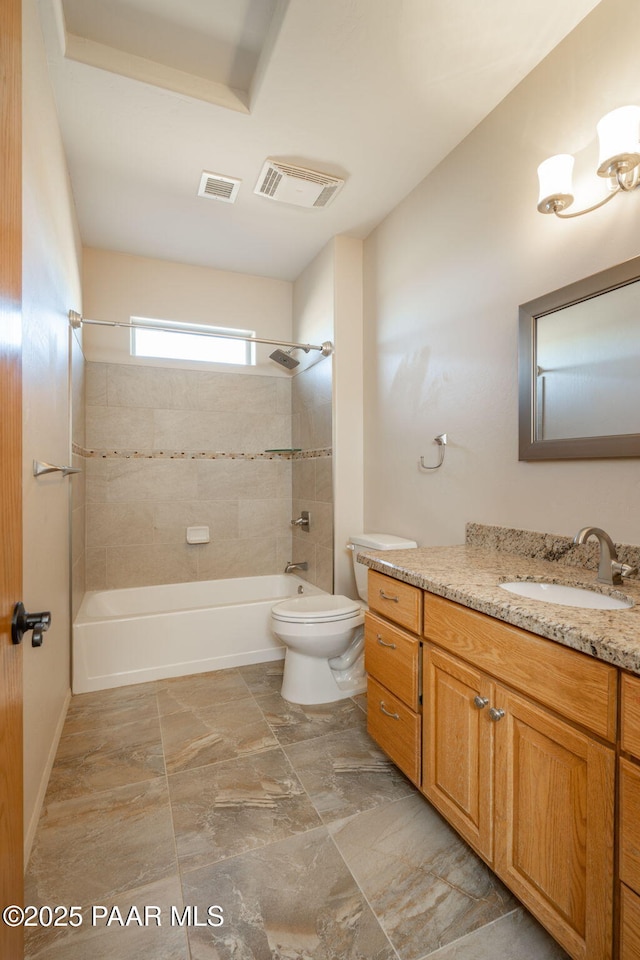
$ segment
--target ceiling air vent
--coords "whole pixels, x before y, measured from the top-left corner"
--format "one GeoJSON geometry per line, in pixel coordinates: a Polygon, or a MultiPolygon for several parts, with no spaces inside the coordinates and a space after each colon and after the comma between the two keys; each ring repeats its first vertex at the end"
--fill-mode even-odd
{"type": "Polygon", "coordinates": [[[240,180],[204,171],[203,170],[197,196],[231,203],[235,202],[242,180],[240,180]]]}
{"type": "Polygon", "coordinates": [[[312,170],[278,162],[269,159],[265,163],[260,173],[254,192],[271,199],[290,204],[307,207],[326,207],[344,184],[345,180],[312,170]]]}

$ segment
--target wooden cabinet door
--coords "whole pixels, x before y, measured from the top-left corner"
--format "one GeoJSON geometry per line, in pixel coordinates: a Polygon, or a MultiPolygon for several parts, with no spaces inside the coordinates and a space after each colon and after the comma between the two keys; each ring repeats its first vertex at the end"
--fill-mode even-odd
{"type": "Polygon", "coordinates": [[[607,960],[611,957],[612,929],[615,758],[613,749],[602,745],[535,704],[496,686],[495,706],[505,711],[503,718],[494,724],[496,776],[495,816],[495,871],[575,960],[607,960]]]}
{"type": "Polygon", "coordinates": [[[424,721],[423,744],[423,792],[459,833],[491,864],[493,854],[492,821],[493,791],[493,726],[487,713],[493,697],[494,684],[483,674],[446,653],[427,644],[424,658],[423,713],[424,721]]]}

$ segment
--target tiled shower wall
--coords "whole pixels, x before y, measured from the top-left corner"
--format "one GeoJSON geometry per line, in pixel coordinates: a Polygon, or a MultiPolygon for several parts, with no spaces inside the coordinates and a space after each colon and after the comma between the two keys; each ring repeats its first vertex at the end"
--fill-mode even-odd
{"type": "Polygon", "coordinates": [[[194,371],[127,364],[88,363],[86,392],[87,504],[86,589],[102,589],[278,573],[292,557],[291,517],[292,465],[288,455],[264,452],[292,446],[291,380],[279,377],[194,371]],[[208,525],[211,542],[195,545],[186,543],[186,527],[208,525]]]}
{"type": "Polygon", "coordinates": [[[84,455],[85,445],[85,415],[86,411],[85,388],[86,365],[76,331],[69,328],[69,364],[72,456],[71,465],[81,471],[77,474],[71,475],[69,479],[71,486],[70,503],[71,525],[71,618],[75,618],[83,598],[86,587],[86,462],[84,455]]]}
{"type": "Polygon", "coordinates": [[[296,456],[292,464],[293,488],[293,515],[298,518],[302,510],[309,510],[312,518],[308,534],[296,526],[293,535],[293,560],[298,561],[306,560],[309,565],[308,573],[300,574],[328,592],[333,592],[333,495],[332,470],[332,358],[324,358],[292,379],[292,434],[293,446],[302,449],[302,454],[296,456]]]}

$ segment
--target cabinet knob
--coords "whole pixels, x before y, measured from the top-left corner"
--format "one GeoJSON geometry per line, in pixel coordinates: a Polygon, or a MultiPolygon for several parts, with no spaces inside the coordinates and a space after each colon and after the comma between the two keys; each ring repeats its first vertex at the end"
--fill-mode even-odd
{"type": "Polygon", "coordinates": [[[497,722],[502,719],[505,715],[505,711],[503,709],[491,707],[489,711],[489,716],[492,721],[497,722]]]}
{"type": "Polygon", "coordinates": [[[380,701],[380,709],[382,713],[388,717],[396,720],[400,720],[400,716],[396,713],[392,713],[387,710],[384,705],[384,701],[380,701]]]}
{"type": "Polygon", "coordinates": [[[474,705],[479,709],[482,709],[489,704],[489,699],[478,695],[476,695],[473,701],[474,705]]]}
{"type": "Polygon", "coordinates": [[[392,649],[396,649],[396,644],[387,642],[383,640],[380,634],[376,634],[378,644],[384,647],[392,649]]]}

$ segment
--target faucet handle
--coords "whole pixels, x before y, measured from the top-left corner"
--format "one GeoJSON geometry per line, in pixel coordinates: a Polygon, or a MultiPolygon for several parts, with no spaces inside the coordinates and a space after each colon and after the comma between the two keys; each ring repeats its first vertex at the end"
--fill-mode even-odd
{"type": "Polygon", "coordinates": [[[632,565],[616,562],[612,562],[612,570],[615,577],[616,573],[620,578],[627,577],[631,577],[637,575],[638,569],[632,565]]]}

